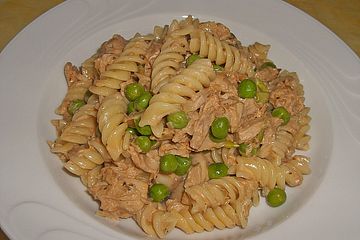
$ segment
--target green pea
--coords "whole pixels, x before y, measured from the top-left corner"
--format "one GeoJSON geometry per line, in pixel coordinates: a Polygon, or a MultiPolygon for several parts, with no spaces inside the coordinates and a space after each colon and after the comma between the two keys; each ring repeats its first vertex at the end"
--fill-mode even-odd
{"type": "Polygon", "coordinates": [[[136,111],[134,102],[129,102],[128,106],[127,107],[127,114],[129,114],[136,111]]]}
{"type": "Polygon", "coordinates": [[[164,173],[173,173],[177,169],[178,165],[177,159],[175,155],[171,154],[166,154],[160,158],[160,171],[164,173]]]}
{"type": "Polygon", "coordinates": [[[150,136],[152,133],[151,127],[148,125],[143,126],[145,127],[140,127],[139,124],[140,119],[136,119],[134,121],[135,123],[135,127],[138,132],[139,133],[144,136],[150,136]]]}
{"type": "Polygon", "coordinates": [[[151,186],[149,190],[149,194],[152,199],[152,201],[156,202],[160,202],[164,200],[168,197],[170,196],[170,192],[167,186],[163,184],[156,183],[151,186]]]}
{"type": "Polygon", "coordinates": [[[183,111],[180,111],[172,113],[167,116],[167,122],[169,123],[170,127],[177,129],[181,129],[186,127],[189,121],[187,114],[183,111]]]}
{"type": "Polygon", "coordinates": [[[229,120],[225,117],[218,117],[212,122],[211,127],[211,132],[214,137],[218,139],[223,139],[227,137],[229,128],[229,120]]]}
{"type": "Polygon", "coordinates": [[[225,138],[221,139],[214,137],[212,133],[211,134],[211,129],[209,135],[210,140],[216,143],[220,143],[225,141],[226,139],[225,138]]]}
{"type": "Polygon", "coordinates": [[[137,130],[134,128],[129,127],[125,130],[128,132],[132,135],[137,135],[137,130]]]}
{"type": "Polygon", "coordinates": [[[256,96],[257,88],[256,84],[253,80],[249,79],[243,79],[238,85],[238,93],[239,97],[244,98],[253,98],[256,96]]]}
{"type": "Polygon", "coordinates": [[[200,56],[196,54],[193,54],[189,56],[186,60],[186,66],[189,66],[190,65],[197,60],[203,58],[201,57],[200,56]]]}
{"type": "Polygon", "coordinates": [[[77,100],[72,101],[69,105],[67,110],[70,115],[74,115],[76,111],[78,111],[80,108],[86,104],[84,100],[79,99],[75,99],[77,100]]]}
{"type": "Polygon", "coordinates": [[[146,91],[140,96],[136,99],[135,99],[134,103],[136,110],[141,111],[145,110],[148,107],[150,99],[152,98],[152,96],[150,92],[146,91]]]}
{"type": "Polygon", "coordinates": [[[272,110],[272,115],[273,117],[277,117],[283,120],[283,125],[285,125],[289,122],[290,118],[291,117],[289,112],[283,107],[278,107],[272,110]]]}
{"type": "Polygon", "coordinates": [[[262,64],[257,70],[259,71],[265,68],[269,67],[273,68],[277,68],[275,64],[272,62],[266,62],[262,64]]]}
{"type": "Polygon", "coordinates": [[[178,156],[176,156],[177,163],[177,167],[175,171],[175,174],[179,176],[185,175],[188,171],[192,163],[191,159],[189,158],[178,156]]]}
{"type": "Polygon", "coordinates": [[[157,147],[159,145],[157,141],[155,140],[151,140],[151,145],[157,147]]]}
{"type": "Polygon", "coordinates": [[[143,86],[138,83],[130,83],[125,87],[125,91],[124,92],[126,97],[129,101],[133,101],[142,95],[145,91],[143,86]]]}
{"type": "Polygon", "coordinates": [[[153,144],[152,143],[150,139],[148,138],[150,137],[144,136],[140,136],[136,138],[135,142],[139,147],[141,150],[141,151],[145,153],[150,151],[153,144]]]}
{"type": "Polygon", "coordinates": [[[213,64],[213,70],[217,72],[224,71],[224,67],[220,66],[222,65],[213,64]]]}
{"type": "Polygon", "coordinates": [[[229,168],[223,163],[213,163],[208,166],[208,175],[210,179],[217,179],[222,177],[227,176],[229,168]]]}
{"type": "Polygon", "coordinates": [[[285,203],[287,196],[285,191],[279,188],[273,188],[268,194],[266,198],[266,200],[269,206],[273,207],[277,207],[285,203]]]}

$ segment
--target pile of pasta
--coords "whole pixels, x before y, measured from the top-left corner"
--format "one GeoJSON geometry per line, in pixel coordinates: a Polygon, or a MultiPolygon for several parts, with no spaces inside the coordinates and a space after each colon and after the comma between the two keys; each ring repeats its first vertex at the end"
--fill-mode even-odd
{"type": "Polygon", "coordinates": [[[258,205],[260,196],[266,197],[271,190],[297,186],[303,182],[303,175],[310,173],[310,158],[297,152],[308,150],[310,137],[307,133],[310,127],[309,107],[305,106],[303,88],[296,73],[278,68],[268,57],[269,46],[257,42],[245,47],[224,24],[213,22],[202,22],[190,16],[181,20],[174,20],[168,25],[154,27],[153,33],[144,35],[138,33],[128,40],[117,34],[102,44],[96,53],[84,61],[79,68],[68,62],[64,68],[68,89],[56,113],[62,117],[52,121],[57,133],[57,139],[48,142],[51,150],[63,161],[66,170],[79,177],[93,198],[100,203],[98,215],[116,220],[132,217],[145,233],[162,238],[175,227],[189,234],[235,227],[246,227],[250,209],[258,205]],[[190,163],[184,171],[174,171],[181,166],[175,165],[167,172],[163,161],[166,157],[177,159],[177,164],[190,163]],[[157,198],[151,187],[156,184],[165,188],[164,197],[157,198]],[[222,166],[215,172],[209,166],[222,166]],[[221,123],[214,127],[217,120],[221,123]],[[144,97],[136,96],[140,92],[144,97]]]}

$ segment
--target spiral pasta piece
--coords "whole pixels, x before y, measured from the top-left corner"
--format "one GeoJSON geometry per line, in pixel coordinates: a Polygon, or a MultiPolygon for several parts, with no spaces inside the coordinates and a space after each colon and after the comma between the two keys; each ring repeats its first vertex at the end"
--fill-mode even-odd
{"type": "Polygon", "coordinates": [[[258,157],[237,157],[237,164],[235,167],[236,176],[257,181],[261,188],[265,188],[270,190],[276,187],[283,189],[285,189],[285,185],[294,186],[300,185],[302,182],[304,174],[309,174],[310,172],[309,158],[299,155],[295,155],[292,159],[286,161],[279,166],[265,159],[262,159],[258,157]]]}
{"type": "Polygon", "coordinates": [[[154,203],[145,206],[137,215],[135,219],[138,224],[143,230],[147,234],[154,237],[158,236],[160,238],[164,238],[167,233],[174,229],[178,219],[177,218],[174,212],[170,212],[163,210],[158,209],[154,203]]]}
{"type": "Polygon", "coordinates": [[[68,142],[79,144],[86,144],[91,137],[95,136],[95,133],[97,124],[96,123],[96,118],[97,110],[93,104],[86,104],[79,109],[73,116],[71,120],[63,129],[59,139],[63,141],[68,142]]]}
{"type": "Polygon", "coordinates": [[[311,138],[307,133],[310,129],[310,124],[311,118],[309,115],[310,108],[306,107],[298,114],[298,119],[299,129],[294,135],[295,142],[294,145],[296,149],[304,151],[309,150],[309,143],[311,138]]]}
{"type": "Polygon", "coordinates": [[[153,93],[157,94],[162,86],[167,83],[172,76],[176,75],[182,64],[180,63],[184,61],[184,56],[186,53],[188,46],[188,44],[185,38],[181,36],[177,37],[168,38],[163,45],[161,49],[161,52],[154,62],[153,64],[153,68],[151,76],[152,79],[151,84],[151,89],[153,93]]]}
{"type": "Polygon", "coordinates": [[[128,125],[124,120],[126,115],[125,114],[127,110],[127,100],[118,92],[114,94],[106,97],[105,97],[102,102],[99,108],[97,116],[98,124],[99,129],[101,133],[101,138],[102,142],[106,147],[110,155],[113,160],[117,160],[123,151],[124,138],[126,129],[127,129],[128,125]]]}
{"type": "Polygon", "coordinates": [[[303,175],[306,175],[311,173],[310,164],[310,158],[305,156],[299,155],[294,155],[290,160],[283,163],[280,167],[284,172],[285,174],[285,178],[286,184],[292,187],[293,187],[297,186],[301,184],[303,180],[303,175]]]}
{"type": "Polygon", "coordinates": [[[82,181],[85,186],[90,187],[94,185],[99,179],[100,174],[100,170],[104,162],[109,162],[111,158],[110,157],[105,148],[102,144],[99,139],[93,139],[88,142],[88,148],[80,148],[76,151],[69,153],[69,160],[64,164],[64,168],[75,175],[80,176],[82,181]]]}
{"type": "Polygon", "coordinates": [[[140,126],[150,125],[153,128],[160,124],[163,118],[169,114],[181,110],[181,105],[187,102],[189,98],[193,98],[198,90],[199,91],[205,87],[209,86],[210,82],[216,77],[210,60],[206,59],[201,59],[196,61],[187,68],[182,70],[179,74],[171,78],[168,83],[161,87],[159,93],[153,96],[148,107],[144,112],[139,123],[140,126]]]}
{"type": "Polygon", "coordinates": [[[85,94],[91,85],[92,84],[92,80],[84,75],[81,74],[78,69],[69,62],[65,64],[64,71],[67,82],[68,87],[67,92],[59,107],[56,109],[56,113],[64,116],[68,115],[67,108],[71,101],[77,100],[81,99],[80,100],[84,99],[85,94]]]}
{"type": "Polygon", "coordinates": [[[220,206],[208,208],[205,211],[193,213],[186,209],[179,211],[172,210],[171,212],[178,218],[176,225],[176,227],[188,234],[194,233],[195,232],[199,233],[205,231],[211,231],[215,228],[220,229],[228,228],[232,228],[236,226],[240,226],[241,228],[245,228],[247,224],[249,213],[252,203],[249,199],[242,201],[236,201],[232,203],[228,203],[220,206]]]}
{"type": "Polygon", "coordinates": [[[218,65],[224,65],[224,69],[227,71],[238,71],[249,76],[253,76],[254,74],[255,65],[253,64],[248,56],[248,52],[244,49],[240,52],[238,48],[234,47],[214,36],[210,33],[202,30],[198,30],[191,35],[190,46],[190,51],[193,53],[198,53],[200,57],[205,57],[216,63],[218,65]]]}
{"type": "Polygon", "coordinates": [[[277,165],[281,164],[283,160],[291,156],[295,151],[295,149],[302,150],[308,150],[309,146],[310,136],[306,134],[310,128],[310,124],[311,118],[308,114],[310,108],[305,108],[294,116],[292,116],[288,124],[279,127],[275,133],[275,137],[271,144],[267,144],[262,146],[258,155],[262,158],[265,158],[277,165]]]}
{"type": "Polygon", "coordinates": [[[269,189],[273,189],[276,186],[282,189],[285,189],[286,176],[284,170],[280,167],[265,159],[262,159],[258,157],[237,157],[237,163],[235,172],[237,177],[241,177],[246,179],[250,179],[254,180],[258,182],[260,187],[265,187],[269,189]]]}
{"type": "Polygon", "coordinates": [[[79,177],[93,199],[100,205],[97,215],[116,220],[132,218],[147,235],[163,238],[175,227],[189,234],[235,227],[246,227],[251,207],[259,205],[259,193],[264,197],[274,188],[284,189],[302,184],[305,175],[310,174],[310,157],[297,155],[295,150],[309,150],[310,109],[305,105],[304,89],[296,73],[283,70],[269,63],[268,54],[270,46],[256,42],[248,46],[243,46],[227,26],[213,21],[202,22],[190,16],[182,20],[173,20],[169,25],[155,26],[153,33],[148,35],[137,34],[128,40],[117,34],[102,44],[100,48],[78,67],[66,62],[64,72],[68,88],[65,97],[55,112],[62,117],[51,121],[56,130],[56,140],[48,142],[51,151],[61,159],[65,170],[79,177]],[[252,98],[239,97],[239,82],[248,78],[254,80],[256,93],[252,98]],[[223,171],[224,165],[228,166],[226,176],[212,179],[211,170],[223,171]],[[224,138],[217,139],[217,132],[227,133],[224,138]],[[131,83],[138,83],[141,87],[126,87],[131,83]],[[213,170],[212,163],[222,167],[213,170]]]}
{"type": "Polygon", "coordinates": [[[258,66],[263,63],[267,60],[267,56],[270,48],[270,45],[265,45],[258,42],[255,42],[255,43],[248,46],[247,48],[249,51],[249,52],[253,57],[258,66]]]}
{"type": "Polygon", "coordinates": [[[150,44],[149,42],[154,38],[150,35],[151,36],[136,36],[127,43],[119,57],[115,59],[113,63],[108,65],[105,72],[100,75],[100,79],[96,80],[94,85],[89,88],[90,91],[101,96],[108,96],[116,92],[121,88],[121,84],[130,80],[132,73],[136,73],[140,71],[139,69],[139,65],[144,65],[145,63],[144,57],[146,54],[146,50],[149,48],[150,44]]]}
{"type": "Polygon", "coordinates": [[[189,49],[189,44],[186,38],[186,36],[193,32],[194,27],[191,21],[187,20],[187,22],[183,21],[179,23],[174,20],[169,29],[166,39],[161,48],[161,52],[154,62],[151,77],[151,89],[154,94],[158,93],[161,87],[168,82],[171,77],[177,74],[177,73],[181,67],[181,63],[184,61],[186,53],[189,49]]]}
{"type": "Polygon", "coordinates": [[[218,179],[212,179],[207,182],[189,187],[185,191],[190,200],[192,207],[191,212],[194,213],[204,211],[210,207],[216,207],[228,203],[233,203],[238,200],[251,199],[254,205],[257,205],[259,201],[258,188],[257,190],[258,184],[254,181],[250,181],[235,177],[228,176],[218,179]]]}

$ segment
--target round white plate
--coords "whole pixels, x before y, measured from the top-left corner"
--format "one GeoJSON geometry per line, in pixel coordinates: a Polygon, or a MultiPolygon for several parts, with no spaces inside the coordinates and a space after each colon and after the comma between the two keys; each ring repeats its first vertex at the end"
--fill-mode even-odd
{"type": "Polygon", "coordinates": [[[335,35],[315,20],[293,7],[281,1],[267,0],[189,1],[144,0],[138,1],[112,0],[103,1],[89,0],[76,0],[65,2],[41,16],[16,36],[0,55],[0,126],[1,130],[0,199],[0,226],[13,240],[56,239],[78,240],[89,239],[138,239],[147,238],[132,220],[113,222],[94,216],[97,205],[86,192],[79,179],[66,173],[57,157],[50,153],[46,141],[55,139],[55,132],[49,121],[57,117],[52,113],[67,91],[62,69],[65,62],[70,61],[78,65],[116,32],[129,38],[137,32],[151,33],[154,25],[168,24],[174,18],[179,19],[189,14],[204,20],[212,20],[221,22],[228,26],[245,45],[256,42],[271,44],[270,57],[279,67],[297,72],[305,88],[306,104],[311,107],[312,127],[310,133],[312,137],[310,155],[312,159],[312,174],[305,177],[304,184],[297,188],[290,189],[287,203],[283,207],[272,209],[263,204],[251,211],[248,227],[190,235],[186,235],[176,229],[168,235],[168,239],[239,239],[244,238],[257,240],[268,239],[358,239],[360,232],[358,217],[360,213],[359,203],[360,161],[357,152],[360,146],[360,62],[358,57],[335,35]]]}

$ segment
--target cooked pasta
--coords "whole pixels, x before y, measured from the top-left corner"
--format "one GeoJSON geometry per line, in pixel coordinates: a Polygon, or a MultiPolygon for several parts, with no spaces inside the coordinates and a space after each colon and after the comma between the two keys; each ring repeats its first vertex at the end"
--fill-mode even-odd
{"type": "Polygon", "coordinates": [[[127,82],[131,80],[132,73],[136,73],[140,71],[139,69],[139,65],[145,65],[145,61],[143,57],[150,45],[149,42],[154,38],[151,36],[136,36],[127,43],[119,57],[116,58],[112,63],[107,66],[106,70],[100,76],[100,78],[95,81],[94,85],[90,87],[90,91],[101,96],[108,96],[112,94],[117,92],[121,87],[122,83],[127,82]]]}
{"type": "Polygon", "coordinates": [[[123,148],[125,132],[128,126],[126,122],[124,122],[126,115],[125,116],[127,105],[126,99],[119,93],[113,93],[115,94],[106,97],[101,104],[97,113],[98,126],[101,133],[101,139],[103,143],[106,147],[109,153],[113,160],[117,160],[124,149],[123,148]]]}
{"type": "Polygon", "coordinates": [[[97,111],[93,104],[86,104],[79,109],[73,116],[71,121],[62,129],[62,132],[59,138],[60,140],[79,144],[85,144],[91,138],[95,136],[96,126],[96,115],[97,111]]]}
{"type": "Polygon", "coordinates": [[[224,177],[220,179],[212,179],[202,184],[192,186],[184,190],[189,198],[192,206],[191,212],[193,213],[205,211],[209,207],[214,207],[222,205],[226,203],[233,203],[239,200],[243,201],[245,199],[251,199],[255,206],[258,204],[258,191],[256,182],[248,181],[240,178],[228,177],[224,177]]]}
{"type": "Polygon", "coordinates": [[[108,162],[110,161],[110,157],[105,148],[98,139],[93,139],[88,142],[88,148],[79,149],[69,154],[69,160],[63,166],[70,172],[81,177],[81,179],[84,185],[89,187],[94,185],[98,179],[100,169],[105,161],[108,162]]]}
{"type": "Polygon", "coordinates": [[[202,57],[206,57],[218,65],[224,65],[225,70],[232,71],[237,71],[240,73],[246,74],[251,77],[254,73],[255,64],[250,61],[250,58],[247,57],[248,54],[246,50],[242,48],[240,49],[230,45],[226,42],[221,40],[215,36],[208,32],[202,30],[198,30],[192,34],[190,42],[190,51],[193,53],[198,53],[202,57]]]}
{"type": "Polygon", "coordinates": [[[304,154],[310,147],[310,108],[305,105],[304,88],[297,74],[277,67],[267,56],[271,46],[257,42],[245,47],[224,24],[215,22],[202,22],[190,16],[181,20],[173,20],[169,25],[155,26],[151,34],[136,33],[131,39],[124,39],[119,33],[103,43],[96,52],[84,61],[79,68],[69,63],[65,64],[64,71],[68,89],[60,105],[55,112],[62,117],[51,121],[56,130],[57,139],[48,142],[51,151],[61,159],[65,170],[80,178],[91,197],[100,204],[96,215],[116,220],[132,218],[147,235],[163,238],[176,227],[188,234],[221,229],[247,226],[251,208],[258,206],[261,195],[271,207],[282,205],[287,198],[270,198],[271,194],[277,191],[285,195],[288,188],[300,185],[311,171],[310,158],[304,154]]]}
{"type": "Polygon", "coordinates": [[[167,233],[174,229],[178,221],[178,217],[175,212],[171,212],[164,210],[158,209],[156,205],[152,204],[149,204],[142,209],[137,215],[135,219],[140,226],[145,232],[151,236],[157,236],[163,239],[167,233]]]}
{"type": "Polygon", "coordinates": [[[211,231],[215,228],[221,229],[228,228],[232,228],[236,226],[239,226],[243,228],[247,226],[247,220],[249,213],[249,211],[252,205],[250,201],[237,201],[231,204],[224,204],[224,205],[212,208],[207,208],[205,211],[192,214],[192,213],[186,210],[183,210],[177,213],[180,219],[176,226],[185,232],[188,233],[208,231],[211,231]]]}
{"type": "Polygon", "coordinates": [[[177,72],[181,67],[181,63],[184,61],[186,53],[189,51],[189,44],[186,39],[186,35],[190,34],[194,29],[194,24],[192,21],[184,23],[185,22],[178,23],[175,19],[171,25],[168,31],[164,42],[161,48],[161,51],[158,57],[154,60],[151,76],[152,77],[151,84],[151,89],[154,93],[158,93],[161,87],[168,82],[171,77],[177,74],[177,72]]]}
{"type": "MultiPolygon", "coordinates": [[[[194,97],[196,92],[201,90],[205,87],[209,86],[210,82],[214,79],[215,75],[210,60],[202,59],[195,62],[187,68],[182,70],[179,74],[171,78],[168,83],[162,86],[158,94],[151,99],[149,107],[144,112],[140,121],[140,126],[151,125],[149,126],[154,127],[161,123],[161,120],[168,115],[182,109],[181,105],[186,103],[190,99],[194,97]]],[[[161,136],[161,132],[157,134],[161,136]]]]}

